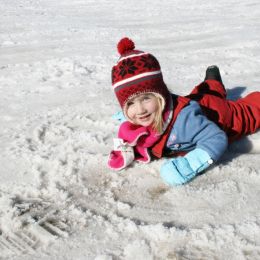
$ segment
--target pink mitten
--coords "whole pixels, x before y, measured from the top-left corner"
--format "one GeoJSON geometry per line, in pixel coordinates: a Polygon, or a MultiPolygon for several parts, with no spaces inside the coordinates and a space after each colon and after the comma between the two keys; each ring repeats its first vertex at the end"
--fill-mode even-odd
{"type": "Polygon", "coordinates": [[[108,161],[108,165],[111,169],[119,171],[131,164],[134,160],[135,158],[134,154],[134,150],[132,146],[131,146],[122,139],[116,138],[114,140],[114,150],[110,153],[108,161]]]}

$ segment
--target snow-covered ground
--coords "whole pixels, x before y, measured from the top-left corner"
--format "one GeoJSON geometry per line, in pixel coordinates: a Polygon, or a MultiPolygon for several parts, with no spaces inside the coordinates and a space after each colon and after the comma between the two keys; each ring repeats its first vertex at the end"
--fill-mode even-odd
{"type": "Polygon", "coordinates": [[[206,67],[214,63],[220,67],[224,82],[231,97],[260,89],[260,2],[256,0],[221,0],[217,1],[207,0],[160,0],[151,1],[65,0],[61,1],[43,0],[0,0],[0,6],[0,182],[0,259],[94,259],[98,260],[137,259],[260,259],[260,165],[259,154],[239,154],[228,151],[216,166],[187,185],[175,188],[164,186],[159,175],[160,161],[145,165],[136,165],[118,174],[107,169],[106,162],[118,124],[110,116],[120,109],[111,89],[110,74],[111,68],[117,59],[116,44],[121,37],[128,36],[135,41],[137,48],[153,53],[160,61],[166,83],[171,90],[178,94],[186,94],[203,79],[206,67]]]}

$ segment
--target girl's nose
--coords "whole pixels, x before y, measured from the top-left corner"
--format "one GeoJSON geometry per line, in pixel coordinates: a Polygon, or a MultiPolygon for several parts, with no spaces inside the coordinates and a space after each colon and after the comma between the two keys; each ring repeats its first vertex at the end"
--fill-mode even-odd
{"type": "Polygon", "coordinates": [[[138,102],[137,105],[137,114],[142,114],[146,112],[144,111],[146,111],[144,106],[143,106],[141,102],[138,102]]]}

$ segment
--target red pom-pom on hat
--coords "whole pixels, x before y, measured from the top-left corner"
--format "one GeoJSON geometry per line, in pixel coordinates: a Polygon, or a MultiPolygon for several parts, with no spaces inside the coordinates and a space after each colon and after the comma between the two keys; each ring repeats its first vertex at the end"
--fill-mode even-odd
{"type": "Polygon", "coordinates": [[[124,53],[135,49],[135,45],[133,41],[130,39],[126,37],[124,38],[123,38],[119,41],[117,45],[117,49],[120,55],[123,55],[124,53]]]}

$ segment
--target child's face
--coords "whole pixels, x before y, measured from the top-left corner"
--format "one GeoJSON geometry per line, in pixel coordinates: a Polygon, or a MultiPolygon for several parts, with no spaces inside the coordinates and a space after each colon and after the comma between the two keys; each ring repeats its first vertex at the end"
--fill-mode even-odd
{"type": "Polygon", "coordinates": [[[149,126],[154,122],[156,115],[158,108],[159,110],[158,98],[154,95],[150,93],[146,93],[148,94],[141,94],[129,100],[126,105],[126,111],[127,115],[131,121],[135,124],[143,126],[149,126]]]}

